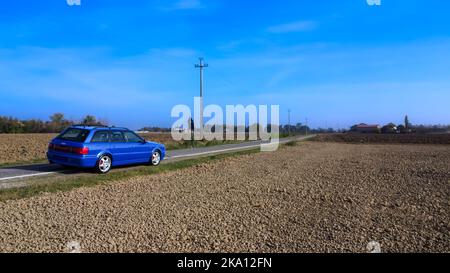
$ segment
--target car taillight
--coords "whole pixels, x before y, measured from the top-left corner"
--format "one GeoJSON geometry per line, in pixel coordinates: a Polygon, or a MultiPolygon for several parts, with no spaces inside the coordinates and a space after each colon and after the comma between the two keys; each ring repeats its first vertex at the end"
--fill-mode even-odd
{"type": "Polygon", "coordinates": [[[89,152],[89,148],[85,147],[81,148],[72,148],[72,152],[76,154],[85,155],[87,155],[89,152]]]}
{"type": "Polygon", "coordinates": [[[53,143],[49,143],[48,148],[50,150],[54,149],[54,144],[53,143]]]}

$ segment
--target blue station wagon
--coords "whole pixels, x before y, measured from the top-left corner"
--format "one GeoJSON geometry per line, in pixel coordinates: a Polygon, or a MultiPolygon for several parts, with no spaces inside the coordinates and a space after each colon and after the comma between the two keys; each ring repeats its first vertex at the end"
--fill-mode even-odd
{"type": "Polygon", "coordinates": [[[86,126],[71,126],[50,142],[48,149],[47,156],[50,163],[83,168],[94,168],[101,173],[108,173],[112,167],[147,163],[156,166],[165,158],[165,146],[161,144],[152,142],[148,142],[132,131],[125,128],[86,126]]]}

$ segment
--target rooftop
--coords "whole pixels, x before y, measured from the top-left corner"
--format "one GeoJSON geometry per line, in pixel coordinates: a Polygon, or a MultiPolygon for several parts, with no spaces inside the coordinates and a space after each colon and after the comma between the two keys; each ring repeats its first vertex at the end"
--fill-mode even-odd
{"type": "Polygon", "coordinates": [[[81,128],[89,130],[99,129],[103,129],[107,130],[111,129],[120,130],[128,130],[130,129],[119,127],[114,127],[104,126],[98,125],[100,126],[86,125],[73,125],[69,127],[76,128],[81,128]]]}
{"type": "Polygon", "coordinates": [[[378,128],[381,126],[377,124],[370,125],[362,123],[362,124],[357,125],[356,127],[359,128],[378,128]]]}

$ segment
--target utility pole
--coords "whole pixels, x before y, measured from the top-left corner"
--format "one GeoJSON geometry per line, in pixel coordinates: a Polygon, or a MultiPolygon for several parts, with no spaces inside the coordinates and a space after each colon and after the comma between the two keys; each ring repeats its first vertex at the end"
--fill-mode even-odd
{"type": "Polygon", "coordinates": [[[201,137],[203,138],[204,118],[204,108],[203,89],[203,69],[209,67],[207,66],[209,65],[204,63],[204,60],[201,56],[199,59],[199,64],[196,64],[195,67],[200,69],[200,125],[199,123],[201,130],[201,137]]]}
{"type": "Polygon", "coordinates": [[[288,133],[290,137],[291,135],[291,111],[289,108],[288,113],[288,133]]]}

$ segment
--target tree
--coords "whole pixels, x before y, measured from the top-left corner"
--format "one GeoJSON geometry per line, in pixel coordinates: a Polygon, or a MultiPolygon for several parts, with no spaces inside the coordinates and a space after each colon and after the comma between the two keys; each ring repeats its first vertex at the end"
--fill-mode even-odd
{"type": "Polygon", "coordinates": [[[408,133],[407,132],[407,130],[405,126],[404,125],[400,125],[397,127],[399,132],[402,134],[408,133]]]}
{"type": "Polygon", "coordinates": [[[47,127],[47,131],[52,132],[59,132],[63,130],[72,124],[72,122],[67,120],[64,118],[64,114],[60,113],[56,113],[50,116],[50,122],[49,122],[47,127]]]}
{"type": "Polygon", "coordinates": [[[61,124],[64,119],[64,114],[60,113],[56,113],[50,116],[50,121],[53,123],[57,124],[61,124]]]}
{"type": "Polygon", "coordinates": [[[23,133],[23,130],[24,124],[16,118],[10,117],[0,117],[0,133],[23,133]]]}
{"type": "Polygon", "coordinates": [[[21,122],[24,124],[23,131],[24,129],[24,133],[45,133],[47,129],[45,124],[42,120],[36,119],[32,119],[30,120],[25,120],[21,122]]]}
{"type": "Polygon", "coordinates": [[[98,125],[98,123],[95,116],[89,115],[88,115],[84,117],[82,123],[84,125],[98,125]]]}
{"type": "Polygon", "coordinates": [[[409,123],[409,118],[407,114],[405,117],[404,125],[406,129],[407,130],[411,129],[412,126],[410,122],[409,123]]]}

